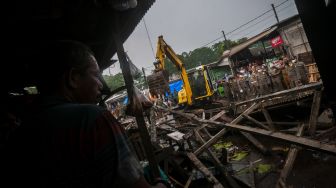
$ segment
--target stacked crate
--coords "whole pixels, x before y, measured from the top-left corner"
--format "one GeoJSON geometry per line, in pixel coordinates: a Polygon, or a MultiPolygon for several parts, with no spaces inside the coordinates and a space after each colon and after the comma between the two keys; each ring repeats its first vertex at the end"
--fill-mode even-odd
{"type": "Polygon", "coordinates": [[[320,76],[316,63],[310,63],[312,64],[307,64],[306,66],[308,70],[308,74],[309,82],[310,83],[318,82],[320,80],[320,76]]]}

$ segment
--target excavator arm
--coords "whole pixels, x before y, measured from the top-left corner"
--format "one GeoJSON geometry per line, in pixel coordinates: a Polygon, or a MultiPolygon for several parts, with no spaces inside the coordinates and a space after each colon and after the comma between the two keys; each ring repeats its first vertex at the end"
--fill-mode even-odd
{"type": "Polygon", "coordinates": [[[179,59],[177,55],[171,47],[164,41],[163,36],[159,36],[158,39],[156,57],[157,60],[156,71],[161,71],[165,69],[165,65],[164,60],[167,56],[181,72],[181,77],[184,85],[183,86],[185,90],[188,105],[192,105],[192,92],[188,77],[187,72],[182,61],[179,59]]]}

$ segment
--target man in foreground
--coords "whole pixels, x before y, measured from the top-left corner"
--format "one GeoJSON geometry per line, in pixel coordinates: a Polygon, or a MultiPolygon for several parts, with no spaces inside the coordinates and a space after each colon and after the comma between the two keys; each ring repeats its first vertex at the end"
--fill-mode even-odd
{"type": "MultiPolygon", "coordinates": [[[[110,112],[96,105],[101,90],[103,86],[99,79],[100,71],[92,51],[84,44],[72,41],[60,41],[47,47],[41,58],[42,65],[50,66],[51,69],[36,72],[37,87],[41,95],[34,106],[29,116],[11,139],[7,149],[9,155],[6,172],[8,176],[6,180],[10,187],[28,186],[39,187],[72,187],[98,188],[103,187],[151,187],[144,179],[141,166],[129,148],[122,128],[110,112]]],[[[163,183],[158,183],[153,187],[166,187],[163,183]]]]}

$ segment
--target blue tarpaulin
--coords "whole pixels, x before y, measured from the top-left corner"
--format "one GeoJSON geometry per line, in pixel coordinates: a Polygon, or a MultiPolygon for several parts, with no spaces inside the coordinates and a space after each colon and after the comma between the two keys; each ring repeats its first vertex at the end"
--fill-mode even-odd
{"type": "Polygon", "coordinates": [[[123,101],[123,104],[126,105],[128,104],[128,98],[127,95],[123,101]]]}
{"type": "Polygon", "coordinates": [[[179,92],[182,88],[183,84],[182,80],[178,80],[170,83],[169,84],[170,93],[174,95],[175,90],[177,92],[179,92]]]}

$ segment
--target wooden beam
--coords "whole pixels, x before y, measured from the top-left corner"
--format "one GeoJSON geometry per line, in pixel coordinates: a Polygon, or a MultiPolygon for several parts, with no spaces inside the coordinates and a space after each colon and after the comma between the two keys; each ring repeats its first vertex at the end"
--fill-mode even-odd
{"type": "Polygon", "coordinates": [[[254,123],[267,130],[270,130],[270,128],[265,125],[252,117],[248,115],[245,115],[244,113],[243,117],[250,121],[252,121],[254,123]]]}
{"type": "Polygon", "coordinates": [[[136,116],[136,121],[138,126],[141,138],[149,164],[151,178],[156,178],[161,176],[159,171],[158,164],[156,161],[153,148],[151,143],[149,134],[147,130],[146,124],[144,119],[142,106],[139,100],[135,94],[134,96],[134,84],[132,74],[131,75],[130,63],[127,61],[123,45],[120,39],[121,35],[120,34],[119,22],[119,18],[118,14],[115,14],[115,26],[114,31],[112,34],[117,50],[117,54],[120,62],[120,66],[124,78],[129,100],[133,106],[136,106],[136,109],[133,109],[135,118],[136,116]]]}
{"type": "Polygon", "coordinates": [[[253,164],[252,162],[249,162],[249,171],[251,182],[251,188],[255,188],[256,187],[255,184],[255,178],[253,164]]]}
{"type": "MultiPolygon", "coordinates": [[[[197,156],[198,155],[204,151],[204,149],[209,147],[219,140],[227,131],[226,128],[224,128],[220,131],[204,144],[194,152],[197,156]]],[[[250,134],[248,133],[242,133],[243,137],[244,136],[261,151],[264,153],[268,152],[267,151],[267,149],[257,140],[250,134]]],[[[256,109],[260,106],[260,103],[255,103],[252,105],[246,110],[232,121],[231,123],[237,123],[243,119],[243,115],[248,114],[255,110],[256,109]]],[[[224,125],[224,123],[219,123],[222,125],[224,125]]],[[[203,120],[206,121],[212,121],[210,120],[203,120]]],[[[212,122],[214,122],[213,120],[212,122]]],[[[205,121],[204,123],[206,123],[205,121]]]]}
{"type": "Polygon", "coordinates": [[[240,132],[243,136],[251,142],[258,150],[264,154],[267,154],[268,153],[268,149],[260,142],[251,134],[246,132],[240,132]]]}
{"type": "MultiPolygon", "coordinates": [[[[279,125],[282,126],[280,125],[289,126],[296,126],[301,122],[277,122],[273,121],[272,123],[275,125],[279,125]]],[[[263,123],[269,123],[267,121],[265,122],[260,122],[263,123]]]]}
{"type": "Polygon", "coordinates": [[[200,147],[194,152],[196,156],[197,155],[201,154],[204,150],[208,148],[220,139],[220,137],[226,133],[228,131],[224,128],[215,135],[200,147]]]}
{"type": "Polygon", "coordinates": [[[286,90],[281,91],[274,93],[265,95],[258,98],[256,98],[240,102],[235,103],[235,106],[241,106],[245,104],[248,104],[252,102],[259,102],[265,100],[271,99],[277,97],[283,96],[287,96],[292,94],[295,93],[295,94],[298,93],[322,88],[323,86],[322,82],[320,80],[320,82],[309,84],[298,87],[293,88],[286,90]]]}
{"type": "Polygon", "coordinates": [[[157,121],[156,120],[157,124],[156,122],[155,126],[159,126],[163,124],[165,124],[171,121],[176,120],[172,118],[172,119],[165,120],[161,122],[157,121]]]}
{"type": "MultiPolygon", "coordinates": [[[[194,152],[196,154],[194,155],[199,155],[201,153],[207,148],[208,148],[220,139],[220,137],[226,133],[228,131],[224,128],[220,131],[204,144],[194,152]]],[[[243,113],[234,120],[231,122],[238,122],[242,120],[243,119],[242,115],[246,113],[248,113],[247,114],[251,112],[257,108],[258,108],[259,104],[255,103],[256,104],[251,105],[251,107],[250,107],[243,113]]]]}
{"type": "MultiPolygon", "coordinates": [[[[155,108],[173,113],[179,115],[188,119],[194,121],[204,124],[201,128],[208,126],[208,122],[216,122],[216,121],[211,120],[207,120],[199,118],[195,115],[193,114],[189,114],[171,110],[160,107],[155,107],[155,108]]],[[[208,148],[220,139],[227,131],[224,127],[221,131],[220,131],[215,135],[199,148],[195,151],[195,155],[199,155],[201,153],[207,148],[208,148]]],[[[267,148],[262,145],[264,144],[262,144],[250,134],[245,132],[240,133],[246,138],[253,144],[263,153],[267,153],[267,148]]],[[[260,106],[260,103],[255,103],[252,105],[246,110],[231,122],[232,123],[236,123],[242,120],[244,114],[249,114],[260,106]]],[[[226,124],[218,122],[220,124],[216,124],[222,126],[226,124]]],[[[211,123],[212,125],[217,125],[215,124],[211,123]]]]}
{"type": "MultiPolygon", "coordinates": [[[[286,161],[284,166],[280,174],[280,176],[278,181],[278,185],[277,186],[279,187],[281,183],[281,181],[285,184],[286,184],[286,180],[293,167],[295,160],[299,150],[300,149],[295,146],[296,145],[292,145],[288,153],[286,161]]],[[[304,132],[304,124],[302,124],[299,128],[298,132],[297,132],[296,136],[302,136],[304,132]]]]}
{"type": "MultiPolygon", "coordinates": [[[[196,155],[200,153],[214,143],[219,140],[222,135],[226,132],[225,128],[229,128],[245,132],[262,135],[272,138],[277,139],[288,142],[294,144],[310,148],[316,150],[325,152],[330,153],[334,155],[336,155],[336,145],[334,144],[330,144],[321,142],[317,140],[311,139],[309,138],[299,137],[292,135],[279,132],[270,131],[262,129],[249,127],[230,123],[224,123],[215,121],[207,120],[203,120],[199,118],[189,117],[191,119],[189,120],[198,121],[205,124],[211,124],[213,125],[225,127],[199,148],[194,152],[196,155]]],[[[174,114],[175,112],[170,111],[174,114]]]]}
{"type": "Polygon", "coordinates": [[[207,168],[196,156],[196,155],[190,152],[187,152],[187,155],[188,157],[198,170],[203,173],[205,177],[209,182],[214,184],[214,187],[221,188],[223,188],[223,185],[217,180],[215,176],[212,175],[212,174],[207,168]]]}
{"type": "Polygon", "coordinates": [[[336,128],[335,126],[333,127],[328,129],[317,135],[316,136],[315,138],[320,139],[324,139],[332,137],[336,135],[336,128]]]}
{"type": "Polygon", "coordinates": [[[184,188],[188,188],[191,182],[193,177],[194,177],[195,173],[195,170],[193,169],[190,176],[189,177],[185,185],[184,184],[184,188]]]}
{"type": "Polygon", "coordinates": [[[318,90],[314,92],[314,96],[311,108],[310,118],[309,122],[309,126],[308,131],[311,136],[314,136],[315,134],[316,129],[317,119],[319,112],[320,107],[321,95],[322,91],[318,91],[318,90]]]}
{"type": "MultiPolygon", "coordinates": [[[[231,176],[227,173],[224,166],[223,165],[213,152],[208,148],[207,147],[206,151],[208,154],[212,159],[216,168],[218,169],[232,188],[237,188],[239,187],[237,183],[231,176]]],[[[198,139],[202,145],[203,144],[205,143],[205,142],[198,132],[197,130],[194,131],[196,139],[198,139]]]]}
{"type": "Polygon", "coordinates": [[[270,115],[268,111],[267,111],[262,105],[261,110],[267,122],[269,127],[271,128],[269,129],[274,131],[275,129],[275,127],[273,123],[270,115]]]}
{"type": "Polygon", "coordinates": [[[184,187],[184,185],[171,176],[168,175],[169,179],[181,187],[184,187]]]}
{"type": "Polygon", "coordinates": [[[210,120],[216,120],[222,116],[228,111],[225,110],[223,110],[221,111],[215,115],[210,118],[210,120]]]}
{"type": "MultiPolygon", "coordinates": [[[[307,138],[295,136],[293,135],[270,131],[262,129],[249,127],[235,124],[226,124],[227,129],[228,128],[236,129],[238,130],[256,134],[262,135],[273,138],[288,142],[294,144],[310,148],[316,150],[325,152],[330,153],[334,155],[336,155],[336,145],[334,144],[330,144],[307,138]]],[[[219,122],[212,122],[217,124],[219,122]]]]}
{"type": "MultiPolygon", "coordinates": [[[[295,135],[286,134],[279,132],[270,131],[262,129],[249,127],[235,124],[224,123],[215,121],[207,120],[202,120],[202,123],[212,124],[214,125],[221,126],[238,130],[245,132],[262,135],[294,144],[310,148],[316,150],[325,152],[330,153],[335,155],[336,153],[336,145],[334,144],[330,144],[321,142],[317,140],[301,137],[293,136],[295,135]]],[[[226,130],[225,128],[224,128],[203,145],[195,151],[195,154],[198,154],[206,148],[207,148],[218,140],[220,136],[222,136],[226,130]]]]}

